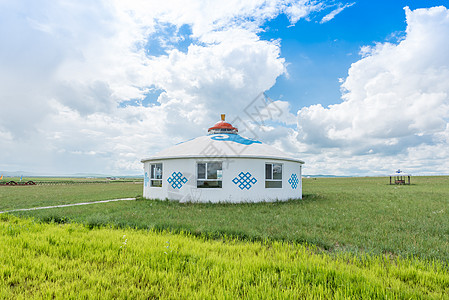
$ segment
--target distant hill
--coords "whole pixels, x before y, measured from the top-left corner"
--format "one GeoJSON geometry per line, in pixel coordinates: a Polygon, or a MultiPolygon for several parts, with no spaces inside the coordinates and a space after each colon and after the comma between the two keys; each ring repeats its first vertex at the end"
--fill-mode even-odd
{"type": "Polygon", "coordinates": [[[354,177],[352,176],[335,175],[327,175],[319,174],[317,175],[303,175],[301,176],[308,178],[306,177],[315,178],[324,178],[341,177],[354,177]]]}

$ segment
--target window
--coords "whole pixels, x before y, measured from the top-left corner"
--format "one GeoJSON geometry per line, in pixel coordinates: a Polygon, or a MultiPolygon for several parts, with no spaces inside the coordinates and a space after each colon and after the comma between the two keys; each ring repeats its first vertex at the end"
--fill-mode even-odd
{"type": "Polygon", "coordinates": [[[202,163],[197,163],[197,188],[222,188],[222,162],[206,162],[202,163]]]}
{"type": "Polygon", "coordinates": [[[151,164],[150,167],[150,186],[153,187],[162,187],[162,163],[158,163],[156,164],[151,164]]]}
{"type": "Polygon", "coordinates": [[[282,188],[282,164],[276,163],[266,163],[265,166],[265,174],[266,172],[265,181],[265,188],[282,188]]]}

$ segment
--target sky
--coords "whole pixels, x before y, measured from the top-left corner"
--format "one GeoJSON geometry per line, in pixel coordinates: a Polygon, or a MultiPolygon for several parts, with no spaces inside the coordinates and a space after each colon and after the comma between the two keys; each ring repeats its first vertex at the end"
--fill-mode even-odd
{"type": "Polygon", "coordinates": [[[350,176],[383,176],[400,169],[415,175],[449,175],[449,13],[447,1],[420,0],[376,1],[238,0],[216,1],[146,1],[142,0],[18,1],[0,1],[0,175],[18,171],[44,175],[96,174],[119,175],[142,175],[143,166],[140,160],[177,143],[203,135],[224,113],[242,135],[260,140],[305,161],[303,174],[326,174],[350,176]]]}

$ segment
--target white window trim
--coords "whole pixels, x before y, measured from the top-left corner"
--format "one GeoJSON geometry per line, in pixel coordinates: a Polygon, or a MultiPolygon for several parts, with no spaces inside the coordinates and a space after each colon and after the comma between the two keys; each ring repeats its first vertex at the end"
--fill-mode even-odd
{"type": "MultiPolygon", "coordinates": [[[[281,182],[281,187],[279,188],[283,188],[283,181],[284,165],[283,163],[273,162],[265,162],[264,167],[264,173],[265,181],[274,182],[281,182]],[[269,164],[272,166],[271,173],[271,177],[273,178],[273,165],[276,164],[281,165],[281,179],[268,179],[266,177],[266,165],[269,164]]],[[[271,189],[275,187],[268,188],[270,187],[264,187],[267,189],[271,189]]]]}
{"type": "Polygon", "coordinates": [[[223,172],[223,161],[219,160],[212,160],[210,161],[197,161],[196,164],[196,177],[197,183],[196,188],[203,189],[215,189],[219,188],[219,189],[223,188],[223,177],[220,179],[208,179],[207,176],[207,164],[210,163],[221,163],[222,167],[221,171],[223,172]],[[212,187],[208,188],[202,187],[198,187],[198,181],[211,182],[222,182],[222,187],[212,187]],[[205,169],[205,177],[207,178],[199,178],[198,175],[198,168],[199,164],[206,164],[205,169]]]}
{"type": "Polygon", "coordinates": [[[163,164],[162,162],[158,162],[156,163],[150,163],[149,170],[150,176],[149,181],[150,187],[155,188],[161,188],[163,185],[163,164]],[[157,165],[160,164],[161,166],[161,177],[160,179],[152,177],[152,167],[153,165],[157,165]],[[160,180],[161,182],[161,186],[158,186],[152,185],[152,181],[156,181],[154,180],[160,180]]]}

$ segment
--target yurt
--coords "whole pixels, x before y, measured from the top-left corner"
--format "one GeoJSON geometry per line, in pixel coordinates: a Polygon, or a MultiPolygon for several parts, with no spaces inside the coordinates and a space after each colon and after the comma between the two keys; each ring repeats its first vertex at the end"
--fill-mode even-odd
{"type": "Polygon", "coordinates": [[[221,121],[208,129],[208,134],[175,145],[141,161],[144,165],[144,198],[153,199],[166,199],[184,202],[227,202],[236,203],[245,202],[278,201],[302,198],[302,166],[304,162],[260,141],[243,137],[238,134],[238,130],[225,120],[225,115],[221,115],[221,121]]]}
{"type": "Polygon", "coordinates": [[[411,174],[406,173],[398,169],[395,173],[390,175],[390,185],[394,184],[403,185],[410,185],[410,182],[411,174]]]}

